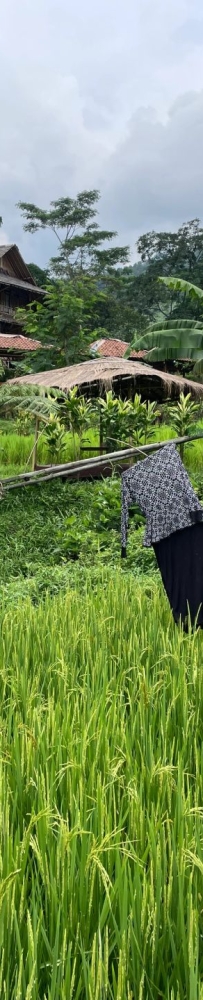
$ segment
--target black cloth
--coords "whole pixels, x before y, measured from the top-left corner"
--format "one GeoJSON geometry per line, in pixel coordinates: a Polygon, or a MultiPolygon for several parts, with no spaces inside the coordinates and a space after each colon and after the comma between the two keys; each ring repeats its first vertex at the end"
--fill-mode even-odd
{"type": "Polygon", "coordinates": [[[203,627],[203,523],[199,523],[197,514],[197,523],[176,532],[154,544],[154,549],[158,565],[161,573],[164,586],[172,609],[175,622],[181,621],[186,632],[188,629],[188,619],[194,625],[203,627]]]}

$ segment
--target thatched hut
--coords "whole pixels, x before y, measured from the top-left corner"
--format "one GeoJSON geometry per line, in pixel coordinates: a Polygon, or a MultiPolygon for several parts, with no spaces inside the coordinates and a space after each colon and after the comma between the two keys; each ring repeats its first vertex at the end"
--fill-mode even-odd
{"type": "Polygon", "coordinates": [[[40,386],[48,389],[53,388],[60,389],[64,392],[68,392],[74,386],[78,386],[79,390],[86,395],[95,397],[102,394],[107,389],[112,387],[116,395],[126,398],[132,397],[136,391],[140,393],[143,399],[156,400],[160,402],[167,398],[178,398],[181,392],[190,392],[193,398],[203,399],[203,384],[158,370],[140,362],[118,358],[100,358],[67,367],[29,375],[13,379],[10,384],[24,384],[40,386]]]}

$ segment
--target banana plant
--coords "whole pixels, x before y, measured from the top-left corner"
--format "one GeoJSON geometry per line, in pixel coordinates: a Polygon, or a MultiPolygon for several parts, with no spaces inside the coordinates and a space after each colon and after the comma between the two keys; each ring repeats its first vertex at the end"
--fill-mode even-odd
{"type": "MultiPolygon", "coordinates": [[[[146,359],[154,363],[157,361],[176,360],[186,360],[194,362],[194,371],[201,373],[203,369],[203,312],[202,319],[197,320],[189,319],[173,319],[173,315],[169,320],[157,320],[149,325],[143,338],[136,337],[126,353],[128,357],[132,350],[141,349],[146,351],[146,359]]],[[[203,308],[203,290],[197,286],[183,279],[173,277],[161,277],[157,280],[176,293],[186,294],[193,299],[199,299],[202,303],[203,308]]]]}

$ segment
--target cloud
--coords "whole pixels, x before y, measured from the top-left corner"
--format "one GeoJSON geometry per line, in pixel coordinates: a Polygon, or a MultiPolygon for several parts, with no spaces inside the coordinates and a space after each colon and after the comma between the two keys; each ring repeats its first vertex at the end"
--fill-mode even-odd
{"type": "Polygon", "coordinates": [[[140,233],[154,228],[159,229],[176,227],[182,222],[202,214],[202,170],[203,148],[203,90],[199,94],[193,93],[183,95],[172,106],[165,122],[159,120],[152,110],[140,109],[130,120],[126,140],[118,145],[114,155],[110,158],[106,175],[103,179],[103,208],[110,221],[116,216],[118,229],[127,235],[132,245],[133,241],[140,233]]]}
{"type": "Polygon", "coordinates": [[[45,206],[61,195],[74,195],[85,187],[100,187],[102,192],[100,222],[119,231],[119,241],[133,244],[137,234],[147,228],[175,225],[192,215],[201,215],[202,205],[200,170],[202,150],[203,99],[200,90],[202,83],[202,0],[194,0],[191,20],[191,0],[142,0],[96,0],[76,0],[68,5],[66,0],[23,0],[18,5],[14,0],[7,0],[1,11],[0,38],[1,136],[0,177],[0,211],[9,240],[18,242],[24,257],[45,263],[55,250],[48,233],[32,237],[23,233],[21,216],[15,206],[20,199],[45,206]],[[191,80],[194,91],[191,95],[187,91],[191,80]]]}
{"type": "Polygon", "coordinates": [[[175,30],[173,36],[176,43],[178,42],[182,46],[187,45],[190,49],[192,45],[196,46],[202,46],[203,42],[203,18],[188,18],[175,30]]]}

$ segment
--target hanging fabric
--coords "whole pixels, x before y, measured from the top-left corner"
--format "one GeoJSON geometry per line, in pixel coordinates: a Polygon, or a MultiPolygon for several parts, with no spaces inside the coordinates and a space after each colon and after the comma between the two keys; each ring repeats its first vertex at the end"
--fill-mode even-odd
{"type": "Polygon", "coordinates": [[[188,622],[197,626],[203,627],[203,523],[197,523],[192,526],[176,532],[154,544],[154,550],[166,593],[172,610],[174,619],[176,623],[182,622],[184,629],[188,631],[188,622]]]}
{"type": "Polygon", "coordinates": [[[171,444],[165,446],[156,453],[143,461],[140,461],[122,474],[121,536],[122,544],[122,555],[126,555],[127,536],[130,505],[137,503],[147,520],[144,541],[144,545],[148,547],[175,532],[191,525],[197,513],[200,520],[203,520],[203,509],[194,491],[175,445],[171,444]]]}
{"type": "Polygon", "coordinates": [[[137,503],[147,520],[143,545],[153,547],[176,624],[182,622],[184,629],[188,631],[188,623],[203,627],[203,509],[193,489],[186,471],[174,445],[166,446],[153,456],[138,463],[122,475],[122,505],[121,520],[122,556],[126,555],[127,534],[130,505],[137,503]]]}

